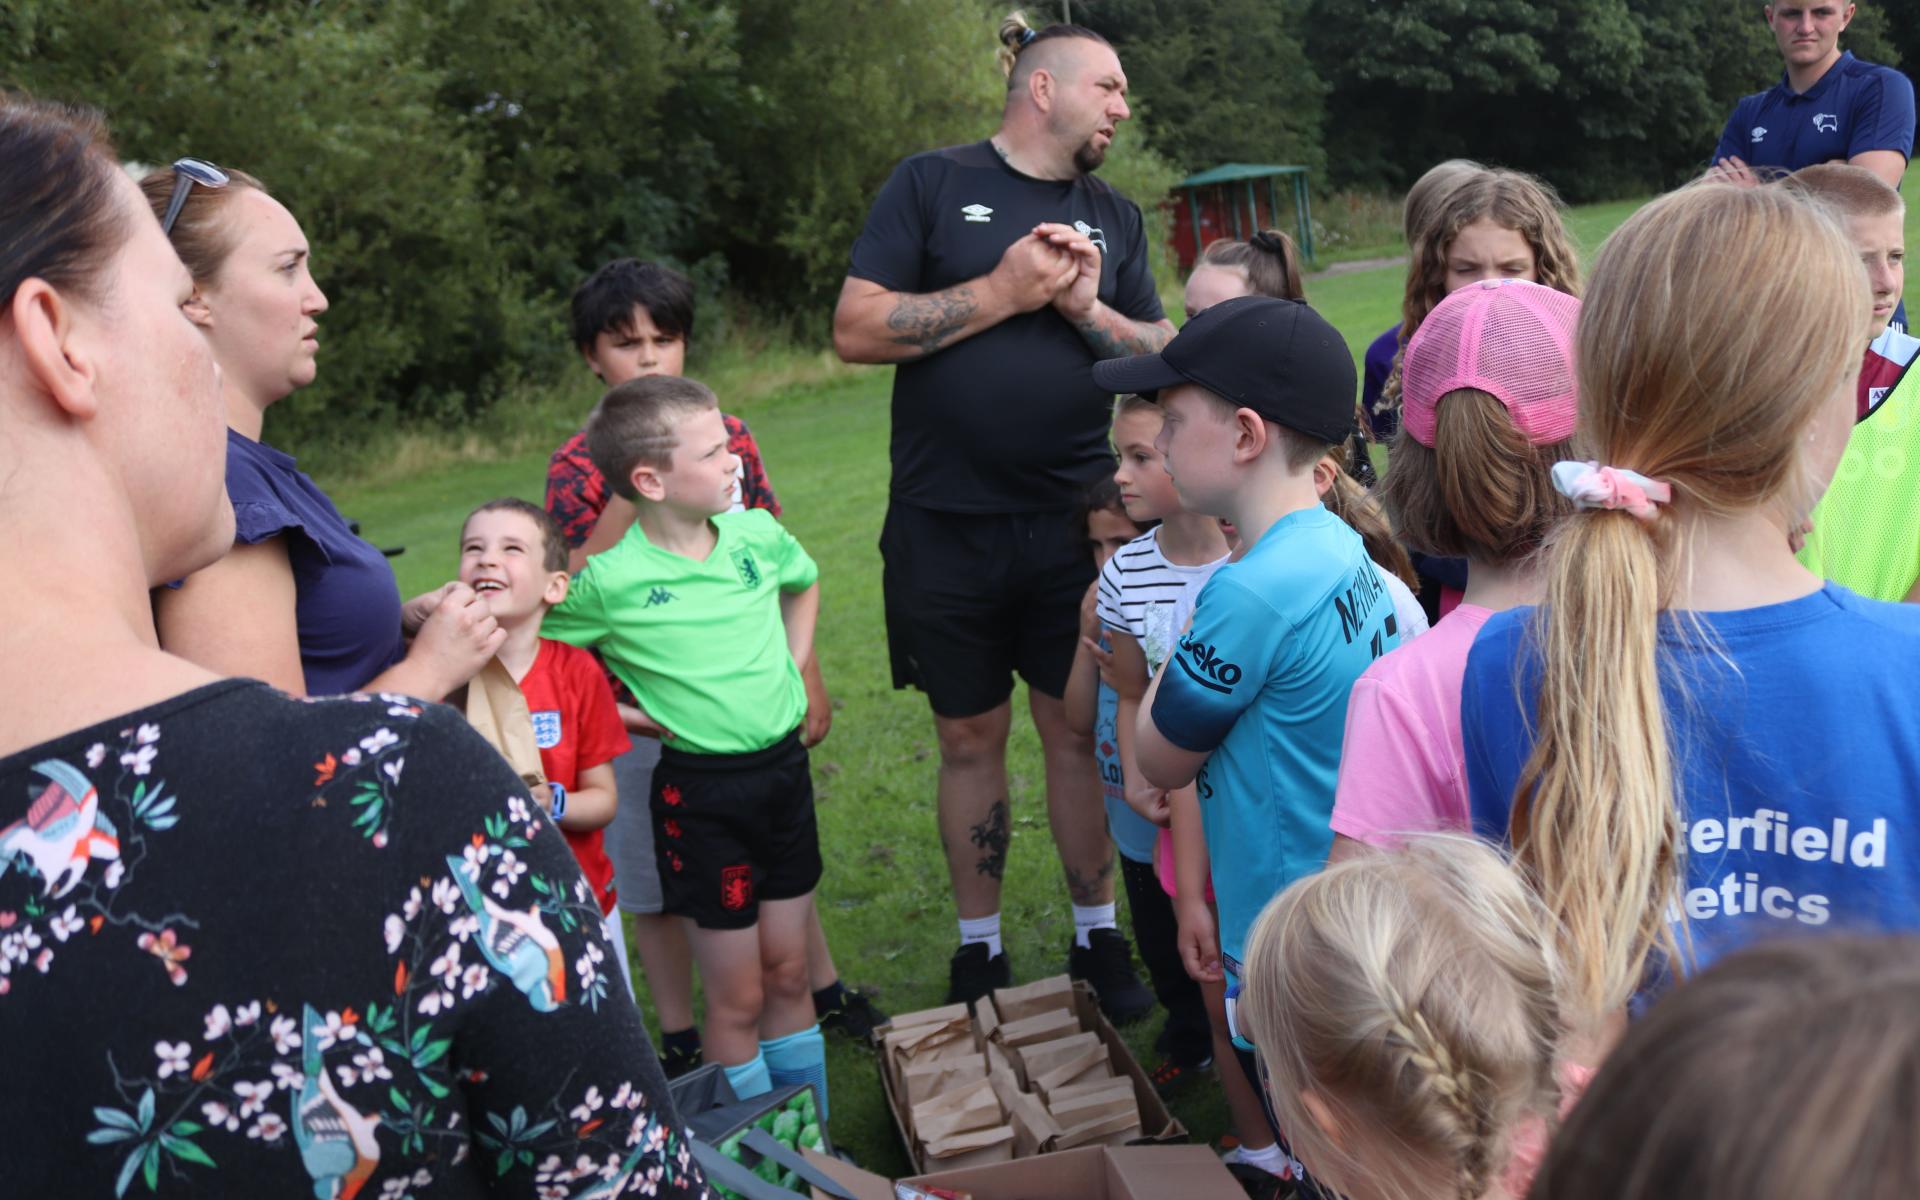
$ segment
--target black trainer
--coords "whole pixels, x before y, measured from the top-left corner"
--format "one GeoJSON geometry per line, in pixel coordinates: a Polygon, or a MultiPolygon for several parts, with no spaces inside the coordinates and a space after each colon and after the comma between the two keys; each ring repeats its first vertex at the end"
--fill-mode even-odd
{"type": "Polygon", "coordinates": [[[990,957],[986,943],[969,943],[961,946],[952,957],[950,964],[950,983],[946,1004],[963,1003],[970,1005],[993,990],[1011,986],[1010,959],[1006,952],[990,957]]]}
{"type": "Polygon", "coordinates": [[[690,1047],[663,1040],[658,1057],[664,1076],[669,1080],[675,1079],[692,1071],[703,1064],[703,1050],[697,1041],[690,1047]]]}
{"type": "Polygon", "coordinates": [[[1069,976],[1089,983],[1096,993],[1101,1010],[1116,1026],[1144,1019],[1156,1005],[1155,997],[1133,970],[1131,945],[1124,935],[1114,928],[1096,928],[1089,932],[1089,947],[1083,949],[1075,943],[1069,951],[1069,976]]]}
{"type": "Polygon", "coordinates": [[[890,1017],[875,1006],[868,994],[856,988],[842,988],[837,1005],[829,1010],[817,1013],[819,1024],[823,1031],[840,1033],[861,1043],[870,1042],[874,1029],[889,1022],[890,1017]]]}

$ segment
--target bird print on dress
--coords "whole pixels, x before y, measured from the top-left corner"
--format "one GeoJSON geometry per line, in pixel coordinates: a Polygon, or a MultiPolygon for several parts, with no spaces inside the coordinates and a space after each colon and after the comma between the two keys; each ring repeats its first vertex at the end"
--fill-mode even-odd
{"type": "Polygon", "coordinates": [[[302,1017],[303,1068],[305,1076],[294,1110],[293,1134],[306,1170],[313,1179],[314,1200],[353,1200],[378,1166],[381,1153],[373,1132],[382,1120],[378,1114],[365,1116],[340,1096],[327,1073],[321,1049],[322,1019],[311,1005],[305,1005],[302,1017]]]}
{"type": "Polygon", "coordinates": [[[115,827],[99,810],[99,792],[81,771],[62,761],[49,760],[33,765],[33,771],[50,781],[30,805],[25,817],[0,830],[0,877],[13,865],[29,864],[41,877],[46,896],[57,900],[78,885],[92,859],[118,860],[120,847],[115,827]]]}
{"type": "Polygon", "coordinates": [[[543,923],[537,903],[522,911],[503,907],[481,892],[467,873],[463,858],[448,855],[447,862],[464,899],[481,924],[477,938],[484,957],[523,993],[537,1012],[551,1012],[566,1000],[566,963],[557,938],[543,923]]]}

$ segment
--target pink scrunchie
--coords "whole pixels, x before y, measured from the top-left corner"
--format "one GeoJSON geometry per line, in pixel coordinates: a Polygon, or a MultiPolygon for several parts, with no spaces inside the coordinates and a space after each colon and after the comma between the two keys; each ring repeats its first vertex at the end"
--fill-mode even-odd
{"type": "Polygon", "coordinates": [[[1669,485],[1627,469],[1603,466],[1596,462],[1562,461],[1552,466],[1551,475],[1556,490],[1573,501],[1577,508],[1623,510],[1641,520],[1650,522],[1656,518],[1656,506],[1671,501],[1671,489],[1669,485]]]}

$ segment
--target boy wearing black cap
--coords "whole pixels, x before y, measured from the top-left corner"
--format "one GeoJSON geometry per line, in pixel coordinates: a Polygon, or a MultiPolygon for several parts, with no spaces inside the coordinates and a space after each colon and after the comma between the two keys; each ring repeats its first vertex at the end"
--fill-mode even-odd
{"type": "Polygon", "coordinates": [[[1324,864],[1332,839],[1329,827],[1348,693],[1370,662],[1399,644],[1392,603],[1357,533],[1319,504],[1313,466],[1351,432],[1356,371],[1342,337],[1304,303],[1249,296],[1216,304],[1193,318],[1160,354],[1097,363],[1093,377],[1106,390],[1155,392],[1166,415],[1158,444],[1185,507],[1232,520],[1245,548],[1241,558],[1218,570],[1201,591],[1190,628],[1143,700],[1137,736],[1138,767],[1153,785],[1171,789],[1197,784],[1219,913],[1218,949],[1181,940],[1191,968],[1229,982],[1229,1024],[1245,942],[1255,917],[1274,894],[1324,864]]]}

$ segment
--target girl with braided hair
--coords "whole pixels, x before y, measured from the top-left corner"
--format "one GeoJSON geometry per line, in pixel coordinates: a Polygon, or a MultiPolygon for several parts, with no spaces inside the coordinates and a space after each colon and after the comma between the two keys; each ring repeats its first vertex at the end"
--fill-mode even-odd
{"type": "Polygon", "coordinates": [[[1559,1057],[1563,1039],[1558,962],[1549,918],[1535,895],[1494,849],[1469,837],[1436,835],[1411,839],[1401,850],[1362,856],[1298,881],[1269,904],[1253,929],[1239,1011],[1245,1031],[1257,1046],[1267,1096],[1295,1154],[1318,1185],[1353,1200],[1474,1200],[1523,1196],[1561,1105],[1563,1078],[1571,1095],[1588,1073],[1559,1057]]]}

